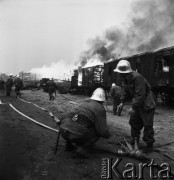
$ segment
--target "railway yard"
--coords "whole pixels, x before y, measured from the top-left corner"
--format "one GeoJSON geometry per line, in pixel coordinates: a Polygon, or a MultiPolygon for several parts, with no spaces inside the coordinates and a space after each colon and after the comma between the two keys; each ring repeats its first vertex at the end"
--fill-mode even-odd
{"type": "Polygon", "coordinates": [[[66,1],[46,0],[0,0],[1,15],[0,20],[0,97],[0,180],[96,180],[109,179],[118,180],[122,179],[151,180],[174,180],[174,34],[174,0],[129,0],[125,1],[115,0],[66,1]]]}
{"type": "MultiPolygon", "coordinates": [[[[129,117],[127,111],[130,105],[126,105],[123,110],[122,116],[115,116],[111,113],[112,107],[111,103],[108,103],[107,108],[107,115],[108,125],[110,128],[113,135],[110,139],[106,140],[102,139],[97,142],[96,146],[90,153],[90,159],[77,158],[74,153],[64,151],[65,141],[60,137],[58,149],[56,155],[55,152],[58,126],[55,120],[50,114],[52,114],[60,120],[65,117],[68,112],[77,104],[89,98],[89,97],[81,95],[57,94],[55,101],[51,102],[49,101],[48,94],[40,90],[35,91],[27,90],[23,90],[21,99],[16,98],[13,91],[11,97],[5,97],[1,92],[0,97],[1,102],[0,107],[0,157],[0,179],[5,180],[13,180],[17,179],[22,180],[35,180],[78,179],[100,179],[102,176],[102,169],[101,162],[103,158],[120,158],[115,152],[120,148],[118,142],[125,137],[125,138],[129,139],[130,135],[130,128],[128,122],[129,117]],[[52,128],[52,130],[41,126],[30,120],[33,119],[40,123],[52,128]],[[19,112],[23,113],[22,116],[19,112]]],[[[174,112],[173,107],[167,107],[159,103],[155,112],[154,125],[156,141],[154,145],[155,148],[153,153],[147,155],[149,159],[153,159],[159,166],[166,162],[170,166],[172,174],[174,171],[174,135],[173,131],[174,127],[173,121],[174,117],[174,112]]],[[[127,157],[122,157],[122,163],[118,169],[123,170],[124,163],[133,163],[136,165],[142,161],[127,157]]],[[[149,173],[149,168],[144,168],[144,175],[145,179],[151,179],[149,173]]],[[[113,179],[119,179],[117,176],[113,173],[113,179]]],[[[157,168],[155,172],[157,176],[159,172],[157,168]]],[[[140,144],[143,145],[143,141],[141,140],[140,144]]]]}

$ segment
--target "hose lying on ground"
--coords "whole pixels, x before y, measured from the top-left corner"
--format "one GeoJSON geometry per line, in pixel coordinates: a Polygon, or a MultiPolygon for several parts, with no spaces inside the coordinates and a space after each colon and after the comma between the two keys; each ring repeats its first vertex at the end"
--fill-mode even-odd
{"type": "Polygon", "coordinates": [[[58,91],[56,91],[57,93],[70,102],[78,104],[76,103],[80,103],[78,102],[77,102],[68,98],[64,96],[58,91]]]}
{"type": "Polygon", "coordinates": [[[38,106],[38,105],[28,101],[22,99],[18,97],[18,99],[24,102],[32,104],[37,107],[43,110],[44,111],[45,111],[49,112],[49,115],[58,123],[60,123],[60,121],[57,117],[52,114],[52,112],[50,112],[47,110],[42,107],[38,106]]]}
{"type": "Polygon", "coordinates": [[[0,99],[0,104],[3,105],[7,105],[7,104],[14,110],[23,116],[35,123],[43,127],[51,130],[56,132],[60,132],[58,130],[50,127],[37,121],[30,117],[26,115],[18,110],[10,103],[2,103],[0,99]]]}
{"type": "Polygon", "coordinates": [[[10,106],[11,107],[17,112],[28,119],[37,124],[43,127],[51,130],[56,132],[60,132],[59,131],[48,126],[44,124],[40,123],[32,118],[24,114],[18,110],[11,104],[9,104],[10,106]]]}

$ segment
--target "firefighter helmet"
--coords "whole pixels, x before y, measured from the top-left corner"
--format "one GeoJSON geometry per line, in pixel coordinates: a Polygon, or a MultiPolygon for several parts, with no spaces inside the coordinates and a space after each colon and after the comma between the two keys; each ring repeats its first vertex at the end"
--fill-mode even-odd
{"type": "Polygon", "coordinates": [[[114,83],[112,83],[112,87],[115,87],[117,85],[114,83]]]}
{"type": "Polygon", "coordinates": [[[98,101],[104,102],[105,100],[106,102],[105,93],[105,92],[103,88],[97,88],[93,93],[91,97],[91,99],[98,101]]]}
{"type": "Polygon", "coordinates": [[[115,70],[114,68],[114,72],[123,73],[128,73],[132,72],[131,66],[129,62],[126,60],[120,60],[117,65],[116,68],[115,70]]]}

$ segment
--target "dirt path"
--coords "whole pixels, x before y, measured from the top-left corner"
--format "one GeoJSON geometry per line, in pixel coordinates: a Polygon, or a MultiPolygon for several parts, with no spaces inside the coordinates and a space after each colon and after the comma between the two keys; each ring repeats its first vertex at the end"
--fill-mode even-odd
{"type": "MultiPolygon", "coordinates": [[[[56,140],[57,134],[54,132],[41,127],[28,120],[28,119],[20,115],[16,112],[8,105],[0,105],[0,135],[1,139],[0,152],[0,165],[0,179],[4,180],[27,179],[44,179],[44,176],[48,176],[48,166],[53,163],[55,163],[54,158],[54,151],[56,140]]],[[[35,107],[30,104],[26,104],[21,102],[15,98],[11,97],[7,98],[1,97],[1,102],[10,102],[15,107],[27,115],[38,120],[43,123],[50,125],[54,128],[56,127],[51,117],[46,113],[35,107]]]]}
{"type": "MultiPolygon", "coordinates": [[[[17,179],[22,180],[45,180],[70,179],[74,180],[83,179],[101,179],[102,166],[101,165],[103,157],[105,158],[112,164],[120,157],[107,151],[116,151],[119,147],[117,143],[121,138],[125,137],[129,138],[130,128],[128,124],[128,119],[127,110],[129,106],[125,107],[121,117],[114,116],[108,112],[107,115],[109,126],[114,136],[108,140],[101,139],[96,145],[95,149],[90,152],[91,159],[83,159],[75,157],[74,153],[66,152],[64,150],[64,140],[60,137],[59,148],[57,154],[54,154],[57,133],[54,132],[41,127],[28,120],[16,112],[8,105],[0,105],[0,157],[0,164],[4,164],[0,168],[0,179],[5,180],[13,180],[17,179]]],[[[43,107],[61,119],[76,105],[72,102],[68,101],[68,99],[79,102],[89,97],[81,96],[72,96],[68,94],[63,96],[57,95],[56,100],[52,103],[49,102],[47,94],[40,91],[23,91],[22,98],[43,107]]],[[[163,145],[171,142],[174,140],[173,125],[173,109],[159,107],[156,111],[155,118],[155,133],[156,141],[155,146],[163,145]]],[[[0,95],[0,100],[3,102],[9,102],[20,111],[32,118],[53,128],[58,129],[56,122],[52,119],[48,113],[38,108],[30,103],[26,103],[15,98],[14,95],[8,98],[0,95]]],[[[164,156],[164,151],[171,156],[173,156],[174,148],[174,143],[156,148],[160,152],[155,152],[149,155],[148,157],[160,165],[165,162],[169,164],[173,170],[174,166],[172,160],[164,156]]],[[[122,173],[126,168],[126,164],[129,163],[135,164],[137,175],[139,170],[138,167],[141,162],[131,158],[123,157],[118,168],[122,173]]],[[[149,174],[149,169],[145,168],[143,173],[146,180],[150,179],[149,174]]],[[[115,174],[112,170],[113,179],[120,179],[115,174]]],[[[156,168],[155,172],[156,174],[160,171],[156,168]]],[[[111,110],[111,105],[107,108],[111,110]]]]}

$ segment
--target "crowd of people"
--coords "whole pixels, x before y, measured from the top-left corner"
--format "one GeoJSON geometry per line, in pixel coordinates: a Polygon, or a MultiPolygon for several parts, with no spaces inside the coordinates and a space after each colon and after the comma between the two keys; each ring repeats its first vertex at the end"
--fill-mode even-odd
{"type": "Polygon", "coordinates": [[[6,96],[11,96],[11,91],[13,86],[14,86],[16,95],[16,97],[21,96],[21,91],[23,87],[23,82],[19,76],[20,75],[15,76],[14,77],[11,73],[5,82],[1,77],[0,80],[0,89],[4,95],[6,91],[6,96]]]}

